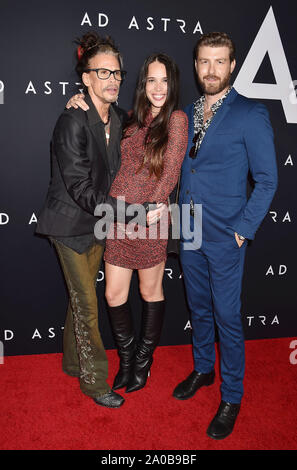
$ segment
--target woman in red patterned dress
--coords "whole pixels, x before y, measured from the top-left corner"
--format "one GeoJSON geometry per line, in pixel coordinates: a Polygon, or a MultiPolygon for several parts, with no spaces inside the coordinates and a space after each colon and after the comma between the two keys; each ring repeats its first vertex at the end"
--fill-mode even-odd
{"type": "Polygon", "coordinates": [[[166,205],[169,195],[176,185],[187,145],[187,118],[184,112],[177,110],[179,82],[177,65],[166,54],[154,54],[147,58],[142,67],[137,88],[134,109],[125,130],[121,145],[122,159],[121,167],[111,187],[110,195],[117,198],[124,198],[127,203],[143,203],[147,201],[155,201],[162,210],[166,208],[157,224],[157,236],[150,238],[151,225],[147,228],[138,226],[137,238],[131,227],[115,223],[113,227],[114,238],[107,237],[105,254],[106,296],[112,328],[120,359],[120,367],[113,384],[113,390],[126,386],[126,393],[141,389],[146,383],[149,370],[153,360],[153,353],[159,342],[164,317],[165,303],[162,283],[166,259],[167,238],[161,238],[159,228],[165,226],[168,234],[168,213],[166,205]],[[135,333],[128,298],[132,274],[134,269],[138,270],[140,292],[143,300],[142,325],[140,339],[136,342],[135,333]]]}

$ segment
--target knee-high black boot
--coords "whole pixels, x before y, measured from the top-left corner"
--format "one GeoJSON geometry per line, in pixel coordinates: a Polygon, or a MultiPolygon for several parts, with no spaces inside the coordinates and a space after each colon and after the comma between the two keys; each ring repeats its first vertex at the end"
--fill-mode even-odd
{"type": "Polygon", "coordinates": [[[127,302],[119,306],[113,307],[108,306],[109,315],[114,338],[120,360],[120,365],[119,370],[115,377],[113,385],[113,390],[119,389],[127,385],[133,366],[135,355],[136,343],[132,317],[129,304],[129,300],[127,302]]]}
{"type": "Polygon", "coordinates": [[[126,389],[127,393],[141,389],[145,386],[150,368],[153,361],[153,354],[155,349],[158,345],[160,338],[163,324],[165,309],[165,302],[163,299],[162,301],[150,302],[143,301],[142,324],[140,341],[137,346],[136,351],[134,366],[131,376],[126,389]]]}

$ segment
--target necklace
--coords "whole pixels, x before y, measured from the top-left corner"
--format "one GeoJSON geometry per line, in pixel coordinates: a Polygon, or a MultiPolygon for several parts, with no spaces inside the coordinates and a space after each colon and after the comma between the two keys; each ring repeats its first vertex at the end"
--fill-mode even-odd
{"type": "Polygon", "coordinates": [[[108,113],[108,117],[106,122],[105,123],[102,119],[102,121],[105,127],[106,126],[109,124],[110,120],[110,110],[108,113]]]}
{"type": "Polygon", "coordinates": [[[109,123],[110,119],[110,115],[109,118],[107,122],[105,124],[104,122],[105,137],[106,135],[107,144],[108,144],[110,136],[110,127],[109,123]]]}

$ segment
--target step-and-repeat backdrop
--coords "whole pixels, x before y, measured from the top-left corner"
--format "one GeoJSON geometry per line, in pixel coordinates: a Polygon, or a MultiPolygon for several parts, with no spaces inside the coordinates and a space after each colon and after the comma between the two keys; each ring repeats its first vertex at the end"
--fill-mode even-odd
{"type": "MultiPolygon", "coordinates": [[[[0,241],[1,257],[0,343],[5,355],[61,352],[63,328],[67,304],[67,292],[55,252],[46,239],[34,235],[38,214],[46,194],[50,173],[49,145],[53,128],[69,97],[80,88],[74,69],[74,39],[91,30],[113,37],[123,53],[127,78],[121,90],[119,105],[127,110],[131,107],[138,71],[145,57],[152,52],[161,51],[170,54],[179,65],[181,74],[181,108],[199,97],[195,81],[192,56],[193,47],[202,33],[213,31],[227,31],[237,45],[237,64],[234,76],[234,87],[243,95],[260,100],[268,107],[275,135],[279,175],[279,187],[270,209],[255,239],[248,247],[242,299],[242,318],[247,339],[271,338],[297,335],[296,297],[296,230],[297,104],[296,1],[263,0],[198,2],[194,0],[180,1],[167,0],[146,2],[135,0],[94,1],[90,0],[13,2],[2,0],[0,7],[0,149],[1,153],[0,166],[0,241]]],[[[191,327],[179,259],[168,258],[163,284],[167,300],[166,319],[161,340],[161,345],[186,344],[191,342],[191,327]]],[[[100,327],[106,348],[114,347],[104,301],[104,265],[98,274],[97,287],[100,305],[100,327]]],[[[139,326],[141,304],[137,284],[137,273],[134,273],[131,289],[131,298],[136,321],[139,326]]]]}

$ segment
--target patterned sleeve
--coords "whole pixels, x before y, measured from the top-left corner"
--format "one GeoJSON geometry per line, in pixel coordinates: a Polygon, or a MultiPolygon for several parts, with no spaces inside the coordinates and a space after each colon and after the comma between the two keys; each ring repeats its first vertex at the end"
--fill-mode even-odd
{"type": "Polygon", "coordinates": [[[152,201],[158,202],[167,202],[167,199],[173,190],[177,183],[182,163],[186,152],[188,139],[188,119],[186,115],[183,111],[175,111],[171,117],[169,125],[169,131],[167,148],[164,157],[164,166],[162,174],[157,184],[157,187],[153,195],[152,201]]]}

